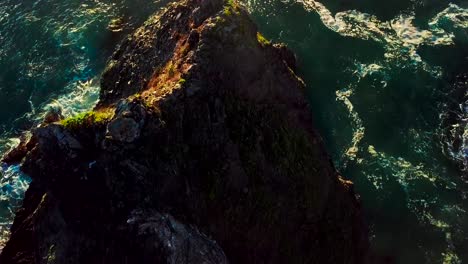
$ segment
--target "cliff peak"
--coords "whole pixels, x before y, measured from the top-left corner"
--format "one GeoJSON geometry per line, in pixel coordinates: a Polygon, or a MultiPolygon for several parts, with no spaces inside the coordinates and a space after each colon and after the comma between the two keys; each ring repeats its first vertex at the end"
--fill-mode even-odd
{"type": "Polygon", "coordinates": [[[22,169],[34,179],[13,225],[11,238],[0,256],[1,263],[228,263],[364,263],[367,250],[367,234],[362,222],[360,207],[350,183],[340,177],[325,151],[320,136],[314,128],[305,93],[305,84],[295,73],[295,56],[284,45],[272,43],[262,36],[244,8],[235,1],[209,0],[185,0],[170,4],[123,41],[111,58],[102,76],[100,100],[94,111],[45,125],[35,130],[28,144],[22,144],[15,154],[15,160],[22,159],[22,169]]]}

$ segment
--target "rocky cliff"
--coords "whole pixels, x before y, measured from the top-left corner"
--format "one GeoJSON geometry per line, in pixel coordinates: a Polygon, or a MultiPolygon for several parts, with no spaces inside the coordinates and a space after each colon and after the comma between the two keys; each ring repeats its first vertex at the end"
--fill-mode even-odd
{"type": "Polygon", "coordinates": [[[110,59],[102,78],[100,100],[94,111],[63,120],[51,115],[45,123],[32,131],[32,137],[3,159],[7,162],[22,162],[22,169],[34,179],[12,227],[12,236],[0,256],[0,263],[290,263],[364,263],[367,253],[367,233],[351,183],[341,178],[324,150],[322,140],[314,128],[305,94],[305,85],[295,74],[295,57],[285,46],[271,43],[260,34],[244,9],[233,0],[183,0],[169,5],[123,41],[110,59]]]}

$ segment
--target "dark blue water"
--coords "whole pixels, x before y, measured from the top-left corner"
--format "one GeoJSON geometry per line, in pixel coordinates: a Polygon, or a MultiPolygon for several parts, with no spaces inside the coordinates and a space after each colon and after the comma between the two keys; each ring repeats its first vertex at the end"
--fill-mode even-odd
{"type": "MultiPolygon", "coordinates": [[[[269,38],[287,43],[299,56],[299,72],[308,85],[308,91],[316,123],[338,168],[345,177],[352,179],[361,198],[371,230],[372,249],[379,255],[394,258],[397,263],[468,263],[468,186],[463,165],[467,162],[467,143],[456,148],[451,145],[453,138],[447,136],[446,131],[462,131],[457,137],[463,142],[463,130],[468,143],[468,111],[456,95],[453,78],[458,73],[467,72],[468,42],[468,0],[397,0],[393,1],[355,0],[244,0],[260,29],[269,38]],[[447,125],[448,112],[458,117],[447,125]]],[[[144,1],[23,1],[3,0],[0,4],[0,125],[2,133],[0,148],[6,149],[15,143],[19,133],[35,124],[47,107],[59,107],[67,116],[89,108],[97,101],[97,80],[107,57],[124,34],[140,23],[163,3],[144,1]]],[[[1,228],[4,232],[11,221],[12,212],[27,184],[27,178],[19,174],[16,167],[5,167],[1,170],[0,211],[1,228]]]]}

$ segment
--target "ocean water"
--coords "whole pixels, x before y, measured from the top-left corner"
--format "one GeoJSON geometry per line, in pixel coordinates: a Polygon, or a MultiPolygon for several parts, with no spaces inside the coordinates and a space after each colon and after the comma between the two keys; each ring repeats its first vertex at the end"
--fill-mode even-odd
{"type": "MultiPolygon", "coordinates": [[[[97,103],[99,90],[99,76],[103,69],[108,58],[116,47],[121,38],[141,24],[153,13],[169,1],[161,0],[117,0],[109,1],[87,0],[0,0],[0,155],[19,143],[19,138],[23,132],[38,125],[49,108],[59,109],[64,116],[70,116],[90,109],[97,103]]],[[[20,206],[23,195],[28,186],[30,179],[19,171],[18,166],[8,166],[0,163],[0,249],[8,236],[15,210],[20,206]]]]}
{"type": "Polygon", "coordinates": [[[467,149],[466,102],[458,101],[461,93],[466,95],[467,91],[457,91],[452,83],[455,73],[468,73],[468,1],[342,1],[322,0],[260,1],[252,0],[247,3],[255,19],[267,37],[287,43],[299,56],[299,72],[307,84],[316,124],[322,133],[328,149],[341,173],[354,181],[356,190],[360,195],[371,233],[371,245],[376,254],[399,263],[468,263],[468,187],[466,175],[467,149]],[[458,118],[450,122],[445,121],[450,112],[458,118]],[[453,137],[446,135],[446,130],[455,131],[453,137]],[[463,143],[452,144],[455,137],[463,143]]]}
{"type": "MultiPolygon", "coordinates": [[[[242,0],[266,37],[286,43],[298,55],[299,73],[306,82],[316,125],[324,137],[327,148],[340,172],[355,183],[355,189],[360,195],[370,230],[371,245],[375,254],[397,263],[468,263],[468,107],[466,86],[453,84],[455,74],[468,74],[468,0],[402,0],[386,1],[364,0],[242,0]]],[[[107,58],[122,37],[168,1],[120,0],[67,1],[61,0],[1,0],[0,6],[0,153],[17,144],[20,133],[37,124],[44,112],[50,107],[59,108],[67,116],[89,109],[97,102],[98,78],[107,58]]],[[[6,239],[14,213],[28,184],[28,177],[19,173],[18,167],[2,165],[0,171],[0,231],[6,239]]]]}

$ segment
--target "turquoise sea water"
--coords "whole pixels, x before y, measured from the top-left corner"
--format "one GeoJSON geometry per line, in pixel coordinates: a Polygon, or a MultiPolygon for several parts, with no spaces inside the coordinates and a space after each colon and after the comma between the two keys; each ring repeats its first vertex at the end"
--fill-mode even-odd
{"type": "MultiPolygon", "coordinates": [[[[377,254],[397,263],[468,263],[468,207],[467,146],[463,144],[463,131],[467,131],[468,106],[459,95],[468,91],[455,91],[452,78],[458,73],[468,73],[468,1],[422,0],[377,1],[373,0],[244,0],[259,28],[267,38],[287,43],[299,57],[299,72],[306,82],[316,125],[324,137],[327,148],[341,173],[355,182],[355,189],[360,195],[370,229],[372,248],[377,254]],[[455,136],[447,136],[447,131],[459,131],[455,136]],[[462,143],[452,144],[456,137],[462,143]],[[457,118],[446,121],[448,115],[457,118]]],[[[4,0],[0,2],[0,147],[2,152],[16,143],[20,132],[34,125],[48,107],[60,107],[66,116],[91,108],[97,99],[97,79],[108,56],[122,36],[143,21],[151,13],[165,3],[160,1],[126,0],[112,1],[4,0]]],[[[27,177],[19,174],[16,166],[0,168],[0,231],[6,232],[28,181],[27,177]]]]}

